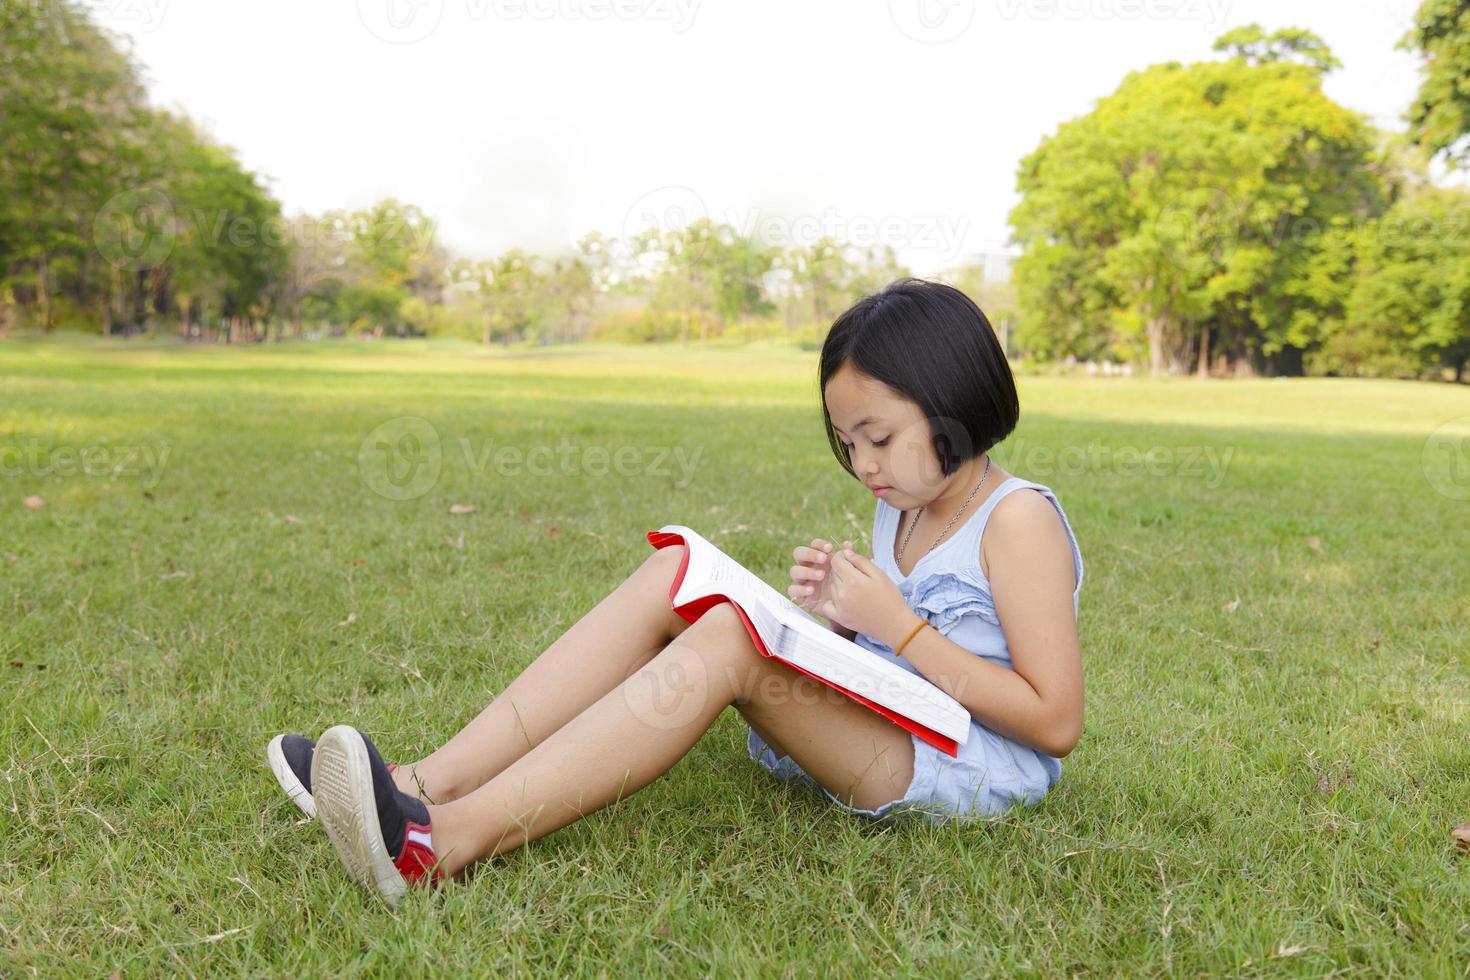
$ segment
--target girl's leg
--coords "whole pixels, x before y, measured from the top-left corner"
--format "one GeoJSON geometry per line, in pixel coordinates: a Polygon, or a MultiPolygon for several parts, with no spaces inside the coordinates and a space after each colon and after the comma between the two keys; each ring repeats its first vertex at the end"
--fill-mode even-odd
{"type": "Polygon", "coordinates": [[[756,651],[732,606],[724,602],[712,608],[646,665],[474,792],[450,804],[429,807],[434,849],[446,874],[456,874],[473,862],[517,848],[643,788],[679,761],[730,703],[744,712],[753,705],[767,729],[776,732],[798,761],[820,782],[858,806],[871,807],[902,796],[912,777],[912,746],[908,733],[870,710],[832,691],[833,698],[814,697],[797,682],[804,680],[826,691],[831,689],[756,651]]]}
{"type": "Polygon", "coordinates": [[[690,625],[670,608],[668,591],[685,548],[671,545],[656,551],[630,576],[551,645],[452,739],[420,762],[396,767],[393,777],[400,789],[433,803],[443,803],[466,795],[499,773],[629,677],[690,625]]]}

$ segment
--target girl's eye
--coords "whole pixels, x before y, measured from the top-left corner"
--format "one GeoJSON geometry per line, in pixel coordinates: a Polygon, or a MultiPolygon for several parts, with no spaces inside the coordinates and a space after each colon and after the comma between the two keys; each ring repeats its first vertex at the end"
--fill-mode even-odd
{"type": "Polygon", "coordinates": [[[875,441],[874,444],[875,447],[881,447],[886,446],[889,440],[889,437],[885,437],[882,441],[875,441]]]}

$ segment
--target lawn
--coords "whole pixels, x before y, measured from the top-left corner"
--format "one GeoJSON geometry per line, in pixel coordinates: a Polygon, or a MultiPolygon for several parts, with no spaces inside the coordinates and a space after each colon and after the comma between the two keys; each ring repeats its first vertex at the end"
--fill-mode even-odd
{"type": "Polygon", "coordinates": [[[1335,379],[1212,381],[1021,376],[1022,425],[994,454],[1005,467],[1055,489],[1078,535],[1086,568],[1080,623],[1088,695],[1085,734],[1043,802],[971,825],[876,827],[854,822],[813,793],[776,782],[745,756],[745,723],[732,709],[673,770],[637,795],[494,861],[437,894],[415,893],[393,914],[346,879],[325,836],[279,793],[261,751],[273,733],[356,723],[394,758],[415,758],[447,738],[649,553],[646,530],[687,523],[783,590],[792,547],[815,536],[869,540],[873,501],[832,459],[821,426],[813,351],[584,347],[517,351],[410,342],[192,349],[132,342],[0,341],[0,833],[0,974],[628,973],[1174,973],[1462,975],[1470,958],[1470,859],[1448,836],[1470,817],[1470,486],[1450,455],[1470,440],[1470,387],[1335,379]],[[419,470],[386,471],[378,445],[410,448],[419,470]]]}

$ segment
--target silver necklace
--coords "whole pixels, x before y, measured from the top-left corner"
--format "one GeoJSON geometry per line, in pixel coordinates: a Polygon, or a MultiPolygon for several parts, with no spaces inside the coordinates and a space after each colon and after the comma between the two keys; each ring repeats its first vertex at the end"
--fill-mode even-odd
{"type": "MultiPolygon", "coordinates": [[[[991,463],[991,458],[987,457],[986,465],[981,479],[967,497],[963,505],[941,531],[939,535],[926,551],[925,556],[934,549],[955,522],[964,512],[975,495],[987,479],[991,463]]],[[[895,560],[895,566],[900,562],[918,520],[925,508],[921,507],[909,527],[895,560]]]]}

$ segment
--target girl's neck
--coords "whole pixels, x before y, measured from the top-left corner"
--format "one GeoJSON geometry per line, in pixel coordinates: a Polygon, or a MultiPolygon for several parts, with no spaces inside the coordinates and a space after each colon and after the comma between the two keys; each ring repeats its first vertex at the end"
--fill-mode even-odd
{"type": "Polygon", "coordinates": [[[950,486],[943,494],[924,506],[925,516],[931,518],[938,517],[941,521],[949,519],[959,512],[974,491],[974,497],[970,499],[969,507],[973,508],[987,493],[988,489],[993,487],[1001,476],[1001,469],[992,460],[986,475],[987,455],[983,454],[962,465],[950,478],[950,486]],[[986,474],[984,483],[977,492],[975,485],[981,481],[982,474],[986,474]]]}

